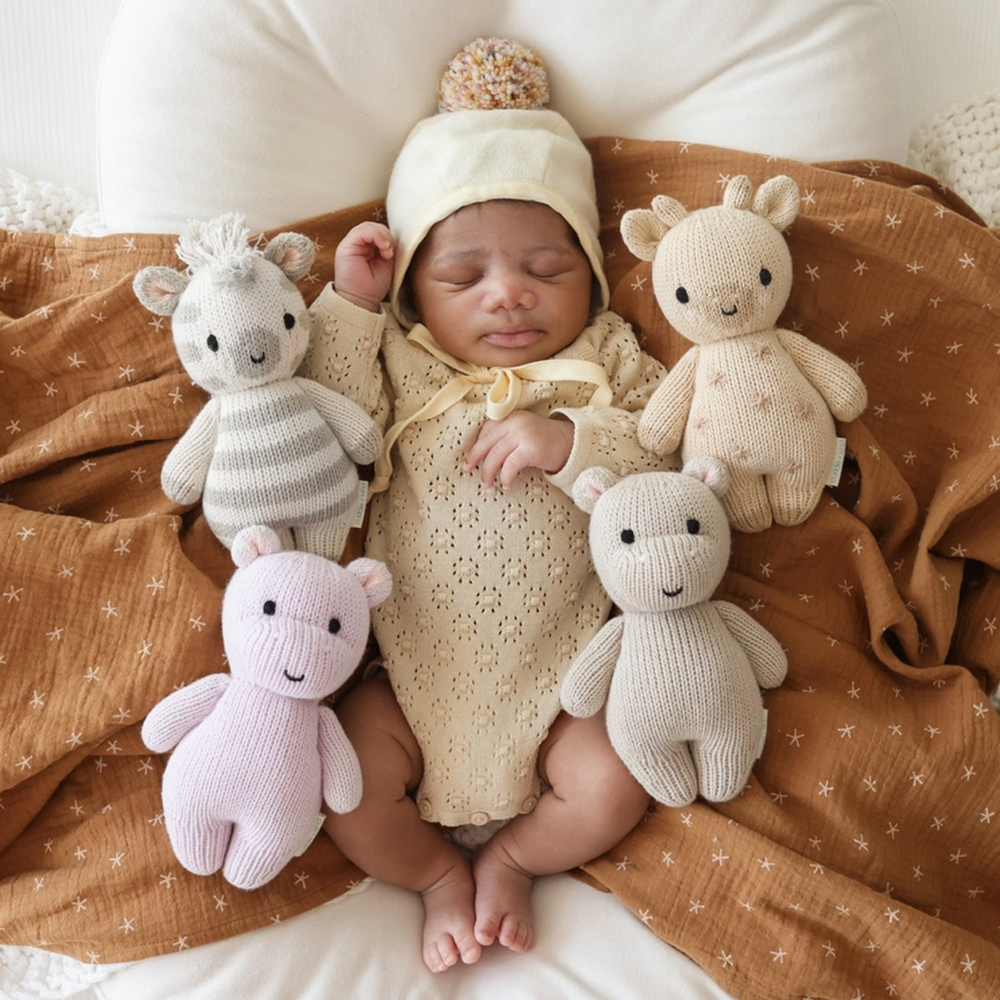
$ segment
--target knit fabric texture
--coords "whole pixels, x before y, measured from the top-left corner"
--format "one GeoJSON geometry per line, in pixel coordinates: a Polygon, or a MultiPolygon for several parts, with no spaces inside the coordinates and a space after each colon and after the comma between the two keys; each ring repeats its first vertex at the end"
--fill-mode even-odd
{"type": "Polygon", "coordinates": [[[384,599],[392,583],[384,565],[365,558],[344,566],[305,552],[283,551],[280,537],[269,528],[251,526],[238,533],[232,552],[238,566],[224,594],[222,612],[223,638],[231,673],[209,675],[172,693],[152,709],[142,727],[143,742],[156,753],[176,748],[168,761],[163,780],[164,819],[171,844],[183,867],[203,876],[220,870],[234,886],[251,890],[271,880],[292,857],[302,852],[317,829],[323,801],[336,812],[349,812],[361,801],[361,772],[357,757],[332,710],[319,703],[352,676],[365,649],[370,627],[370,607],[384,599]]]}
{"type": "Polygon", "coordinates": [[[955,191],[971,205],[989,226],[1000,226],[1000,87],[969,98],[930,118],[915,130],[911,138],[907,158],[908,165],[930,174],[955,191]]]}
{"type": "Polygon", "coordinates": [[[170,316],[177,353],[193,381],[212,396],[165,460],[161,475],[164,492],[177,503],[194,504],[200,497],[207,522],[221,542],[229,547],[241,527],[263,523],[285,533],[286,544],[339,560],[356,517],[361,488],[356,464],[370,464],[381,450],[381,434],[366,414],[351,400],[294,374],[311,341],[311,317],[294,281],[307,274],[315,252],[310,240],[295,233],[279,233],[262,252],[249,244],[247,230],[238,216],[225,216],[188,231],[178,244],[178,254],[190,267],[186,274],[160,265],[141,269],[133,281],[137,296],[150,311],[170,316]]]}
{"type": "Polygon", "coordinates": [[[794,220],[800,203],[797,185],[788,177],[771,178],[754,193],[748,177],[738,176],[727,183],[722,204],[689,212],[674,199],[658,195],[650,209],[631,210],[622,217],[621,232],[626,245],[639,258],[652,261],[653,290],[663,315],[680,334],[695,344],[672,369],[654,395],[638,427],[642,444],[664,455],[680,447],[683,460],[709,454],[728,465],[732,484],[723,501],[733,527],[745,532],[761,531],[773,524],[800,524],[815,508],[830,477],[836,453],[835,418],[849,421],[861,414],[868,400],[864,384],[852,366],[801,334],[775,326],[791,291],[793,261],[781,231],[794,220]]]}
{"type": "Polygon", "coordinates": [[[571,668],[562,687],[562,706],[574,716],[592,716],[605,705],[609,737],[624,764],[655,800],[670,806],[688,805],[699,795],[710,801],[724,801],[739,795],[762,748],[766,718],[758,686],[772,688],[783,681],[788,663],[779,642],[746,612],[730,602],[711,600],[729,563],[730,531],[726,513],[719,499],[729,484],[726,469],[710,458],[686,463],[682,472],[650,472],[621,478],[601,467],[584,471],[575,483],[574,497],[591,516],[589,540],[595,566],[604,587],[622,612],[601,629],[571,668]]]}
{"type": "MultiPolygon", "coordinates": [[[[388,489],[372,498],[366,553],[387,563],[395,581],[394,593],[373,615],[373,629],[400,705],[422,749],[425,773],[416,799],[423,818],[452,826],[508,818],[533,809],[540,789],[535,766],[538,748],[559,710],[559,690],[566,670],[607,617],[611,603],[592,569],[586,537],[588,518],[571,499],[572,484],[583,468],[602,463],[622,473],[667,467],[670,462],[641,449],[635,432],[639,415],[664,369],[641,350],[629,326],[614,313],[603,313],[554,359],[592,362],[604,368],[611,391],[611,405],[589,405],[595,386],[588,381],[523,381],[518,406],[543,416],[559,413],[574,423],[575,445],[565,468],[555,476],[524,469],[510,489],[484,488],[477,472],[462,472],[463,457],[486,417],[490,377],[472,386],[462,398],[434,418],[412,422],[396,440],[388,489]]],[[[460,373],[409,339],[393,317],[356,308],[327,285],[313,306],[318,326],[303,373],[357,399],[383,426],[408,418],[460,373]]]]}

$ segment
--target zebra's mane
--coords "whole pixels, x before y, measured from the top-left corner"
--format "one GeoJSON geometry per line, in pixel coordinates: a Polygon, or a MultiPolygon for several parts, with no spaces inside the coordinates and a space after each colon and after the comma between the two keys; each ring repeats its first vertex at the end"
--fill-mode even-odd
{"type": "Polygon", "coordinates": [[[206,221],[189,221],[181,233],[175,248],[179,258],[186,264],[192,273],[207,267],[211,272],[214,281],[225,283],[242,280],[250,276],[254,258],[262,256],[262,252],[249,243],[250,231],[246,225],[244,216],[231,212],[206,221]]]}

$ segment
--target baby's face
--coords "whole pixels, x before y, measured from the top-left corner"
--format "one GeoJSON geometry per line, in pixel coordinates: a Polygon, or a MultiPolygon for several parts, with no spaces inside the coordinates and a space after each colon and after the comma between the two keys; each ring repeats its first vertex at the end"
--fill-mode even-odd
{"type": "Polygon", "coordinates": [[[513,367],[553,356],[571,343],[586,326],[590,314],[592,274],[589,262],[566,221],[556,212],[543,204],[504,200],[465,207],[435,225],[421,245],[411,266],[410,285],[417,319],[427,327],[439,345],[456,358],[480,366],[513,367]]]}

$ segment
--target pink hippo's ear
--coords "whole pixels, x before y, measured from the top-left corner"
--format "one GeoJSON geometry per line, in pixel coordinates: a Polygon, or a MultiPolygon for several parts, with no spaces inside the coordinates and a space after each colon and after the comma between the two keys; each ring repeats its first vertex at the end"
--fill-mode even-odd
{"type": "Polygon", "coordinates": [[[727,466],[716,458],[709,456],[700,456],[689,459],[682,468],[681,473],[696,479],[706,485],[717,498],[721,500],[729,490],[730,482],[730,476],[727,466]]]}
{"type": "Polygon", "coordinates": [[[236,566],[241,569],[249,565],[260,556],[276,554],[284,550],[278,534],[272,528],[262,525],[254,525],[241,529],[234,538],[231,548],[231,555],[236,566]]]}
{"type": "Polygon", "coordinates": [[[391,592],[392,586],[392,578],[387,566],[383,563],[377,560],[366,558],[358,558],[348,564],[345,569],[356,577],[360,583],[365,593],[369,608],[377,606],[386,600],[391,592]]]}
{"type": "Polygon", "coordinates": [[[594,466],[582,471],[574,482],[572,492],[573,499],[577,506],[586,513],[591,514],[601,496],[622,478],[603,466],[594,466]]]}

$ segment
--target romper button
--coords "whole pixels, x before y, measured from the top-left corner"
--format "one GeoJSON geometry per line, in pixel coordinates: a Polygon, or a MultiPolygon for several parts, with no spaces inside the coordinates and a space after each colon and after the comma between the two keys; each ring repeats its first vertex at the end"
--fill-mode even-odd
{"type": "Polygon", "coordinates": [[[419,801],[419,810],[422,815],[427,816],[432,812],[432,807],[428,798],[424,798],[419,801]]]}
{"type": "Polygon", "coordinates": [[[521,809],[522,813],[527,813],[532,811],[538,803],[538,796],[530,795],[523,801],[521,809]]]}
{"type": "Polygon", "coordinates": [[[472,823],[477,826],[481,826],[485,824],[489,821],[489,817],[487,813],[482,811],[479,811],[472,814],[470,818],[472,823]]]}

